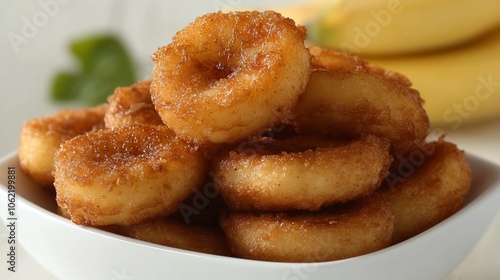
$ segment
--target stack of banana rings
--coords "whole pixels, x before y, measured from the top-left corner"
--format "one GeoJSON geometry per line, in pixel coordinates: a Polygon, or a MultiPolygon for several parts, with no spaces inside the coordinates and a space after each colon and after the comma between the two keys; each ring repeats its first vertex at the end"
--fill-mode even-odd
{"type": "Polygon", "coordinates": [[[211,254],[275,262],[318,262],[338,260],[370,253],[415,236],[445,219],[460,209],[471,185],[471,170],[463,152],[443,137],[428,142],[429,122],[419,93],[404,75],[380,68],[352,55],[307,44],[305,28],[273,11],[212,12],[199,17],[173,37],[171,43],[158,49],[153,55],[152,79],[117,88],[105,104],[91,108],[64,110],[56,114],[27,121],[22,128],[18,152],[21,169],[42,187],[54,190],[60,214],[77,224],[95,227],[133,238],[173,247],[211,254]]]}

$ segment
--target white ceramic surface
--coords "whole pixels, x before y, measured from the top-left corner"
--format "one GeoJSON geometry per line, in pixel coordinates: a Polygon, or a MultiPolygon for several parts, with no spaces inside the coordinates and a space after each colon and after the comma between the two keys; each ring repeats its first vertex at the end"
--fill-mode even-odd
{"type": "MultiPolygon", "coordinates": [[[[9,166],[16,168],[17,222],[18,227],[16,238],[33,257],[39,263],[58,279],[259,279],[371,279],[398,280],[443,279],[462,262],[478,242],[499,209],[500,193],[500,167],[473,156],[469,156],[475,177],[471,191],[463,209],[448,219],[424,233],[399,244],[374,253],[354,258],[332,262],[299,264],[263,262],[216,256],[175,249],[123,237],[96,229],[76,225],[54,213],[56,206],[53,194],[41,190],[19,170],[16,153],[1,160],[0,169],[5,173],[9,166]]],[[[7,201],[7,182],[2,176],[0,188],[0,201],[7,201]]],[[[7,209],[2,209],[0,217],[2,221],[7,222],[7,209]]],[[[1,263],[0,271],[6,272],[5,263],[1,263]]]]}

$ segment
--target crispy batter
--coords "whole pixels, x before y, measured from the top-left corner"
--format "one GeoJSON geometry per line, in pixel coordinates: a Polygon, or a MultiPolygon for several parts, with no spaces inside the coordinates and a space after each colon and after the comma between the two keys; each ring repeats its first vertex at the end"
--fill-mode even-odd
{"type": "MultiPolygon", "coordinates": [[[[99,227],[101,229],[132,238],[153,243],[176,248],[212,254],[227,256],[231,256],[232,254],[226,243],[226,239],[224,234],[221,229],[215,226],[202,224],[203,225],[188,225],[180,221],[169,216],[145,221],[128,226],[115,225],[99,227]]],[[[65,209],[58,207],[56,212],[60,215],[68,219],[72,219],[70,215],[65,209]]]]}
{"type": "Polygon", "coordinates": [[[105,115],[105,127],[110,128],[126,125],[142,124],[153,125],[164,125],[151,100],[150,87],[151,81],[140,81],[128,87],[120,87],[116,88],[113,94],[108,99],[109,107],[105,115]]]}
{"type": "Polygon", "coordinates": [[[285,18],[274,12],[246,12],[214,13],[201,16],[176,35],[168,46],[162,47],[152,56],[154,63],[152,89],[152,100],[164,123],[175,131],[182,139],[199,144],[235,142],[257,133],[262,129],[289,118],[291,110],[306,85],[310,70],[310,56],[304,44],[305,28],[295,26],[293,20],[285,18]]]}
{"type": "Polygon", "coordinates": [[[76,136],[91,131],[99,130],[104,127],[104,115],[108,105],[102,105],[97,107],[72,110],[63,110],[51,116],[36,118],[24,123],[20,135],[20,140],[18,148],[18,153],[21,170],[42,186],[52,188],[54,180],[52,173],[54,169],[54,155],[56,151],[63,142],[76,136]]]}
{"type": "Polygon", "coordinates": [[[388,142],[373,136],[367,136],[359,140],[339,144],[332,141],[328,142],[301,138],[301,141],[279,140],[269,145],[263,144],[261,148],[254,151],[243,151],[233,150],[221,154],[214,161],[212,167],[216,182],[225,201],[232,209],[246,211],[260,210],[265,211],[306,210],[314,211],[322,207],[336,203],[349,201],[369,194],[379,187],[383,179],[387,175],[392,158],[389,154],[389,146],[388,142]]]}
{"type": "Polygon", "coordinates": [[[407,87],[411,87],[412,83],[406,76],[398,72],[388,70],[367,62],[360,57],[341,52],[331,49],[327,49],[314,45],[310,45],[308,48],[311,55],[311,67],[316,70],[322,69],[351,71],[370,72],[377,73],[387,78],[391,79],[400,84],[407,87]]]}
{"type": "Polygon", "coordinates": [[[316,52],[312,52],[313,60],[313,69],[309,81],[294,110],[296,124],[301,133],[318,133],[331,135],[337,137],[355,137],[364,133],[386,138],[391,141],[391,153],[396,154],[402,154],[423,142],[428,134],[429,126],[429,120],[423,108],[423,101],[417,91],[409,87],[409,82],[404,76],[369,65],[357,58],[331,51],[324,50],[320,53],[328,53],[327,58],[315,56],[316,52]]]}
{"type": "Polygon", "coordinates": [[[313,213],[305,212],[262,213],[227,211],[220,217],[220,223],[227,236],[229,246],[235,255],[244,258],[260,260],[283,262],[317,262],[337,260],[362,255],[387,247],[390,243],[390,239],[394,225],[394,219],[388,202],[377,196],[371,196],[360,200],[313,213]]]}
{"type": "Polygon", "coordinates": [[[60,207],[66,208],[74,223],[89,225],[106,225],[115,224],[130,225],[152,217],[173,213],[180,202],[189,196],[196,187],[203,182],[207,170],[203,154],[191,147],[185,142],[175,137],[169,129],[164,126],[133,125],[104,130],[79,136],[65,142],[55,154],[55,186],[57,194],[57,201],[60,207]]]}
{"type": "Polygon", "coordinates": [[[411,151],[403,157],[398,158],[393,165],[392,172],[388,177],[380,191],[389,201],[396,220],[393,238],[394,243],[402,241],[418,234],[435,225],[453,214],[461,208],[464,200],[470,188],[472,177],[471,170],[464,153],[453,144],[440,139],[436,142],[428,143],[411,151]]]}

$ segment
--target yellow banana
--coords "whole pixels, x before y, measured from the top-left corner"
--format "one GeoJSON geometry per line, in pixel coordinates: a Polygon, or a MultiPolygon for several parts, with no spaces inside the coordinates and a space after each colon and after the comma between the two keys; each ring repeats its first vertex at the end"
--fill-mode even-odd
{"type": "Polygon", "coordinates": [[[388,69],[404,73],[412,81],[414,86],[426,101],[425,107],[433,126],[457,128],[464,124],[468,124],[500,116],[500,25],[500,1],[496,0],[475,1],[471,0],[456,1],[450,0],[435,1],[431,0],[336,0],[332,1],[316,0],[300,6],[276,9],[300,23],[310,23],[308,32],[313,32],[313,36],[326,35],[313,30],[318,26],[328,23],[333,29],[333,35],[321,40],[325,43],[329,42],[339,49],[349,52],[354,52],[371,62],[388,69]],[[407,52],[421,52],[426,49],[439,47],[443,49],[432,52],[403,56],[393,55],[407,52]],[[370,57],[365,54],[386,54],[382,57],[370,57]],[[468,38],[470,42],[456,45],[468,38]],[[483,35],[489,28],[491,33],[483,35]]]}
{"type": "Polygon", "coordinates": [[[457,128],[464,124],[469,124],[500,116],[500,27],[496,30],[471,43],[450,49],[420,55],[380,58],[364,58],[370,62],[384,68],[404,73],[412,82],[414,88],[418,90],[425,101],[425,107],[433,126],[457,128]]]}
{"type": "Polygon", "coordinates": [[[301,23],[308,25],[309,40],[314,44],[361,55],[385,55],[404,54],[437,49],[465,42],[489,31],[500,23],[500,0],[484,0],[480,1],[472,0],[365,0],[316,0],[311,3],[306,3],[302,6],[290,7],[277,10],[301,23]]]}
{"type": "MultiPolygon", "coordinates": [[[[276,8],[278,11],[302,24],[310,22],[315,18],[319,18],[316,23],[323,22],[326,18],[335,23],[337,34],[337,49],[342,49],[340,42],[356,47],[351,49],[345,46],[344,51],[356,52],[366,60],[385,68],[403,73],[412,81],[414,88],[420,91],[422,97],[426,100],[425,107],[433,126],[457,128],[465,124],[470,124],[500,116],[500,28],[497,24],[500,20],[500,0],[484,0],[480,2],[469,0],[458,1],[446,0],[437,1],[429,0],[368,0],[362,1],[350,0],[316,0],[300,6],[276,8]],[[368,22],[378,22],[381,27],[378,36],[367,37],[371,40],[364,45],[361,36],[356,39],[356,27],[371,28],[368,22]],[[439,46],[444,48],[431,52],[422,52],[427,48],[439,46]],[[420,38],[403,39],[405,34],[418,34],[420,38]],[[412,55],[394,55],[398,53],[412,51],[421,52],[412,55]],[[366,53],[386,54],[386,56],[367,56],[366,53]],[[457,44],[467,38],[471,39],[467,43],[457,44]],[[346,34],[350,34],[351,40],[346,39],[346,34]],[[418,28],[409,28],[416,24],[418,28]],[[387,21],[382,20],[385,14],[387,21]],[[461,18],[455,18],[459,13],[461,18]],[[391,17],[386,14],[392,12],[391,17]],[[448,44],[448,48],[443,47],[448,44]]],[[[308,32],[315,28],[314,24],[309,26],[308,32]]]]}

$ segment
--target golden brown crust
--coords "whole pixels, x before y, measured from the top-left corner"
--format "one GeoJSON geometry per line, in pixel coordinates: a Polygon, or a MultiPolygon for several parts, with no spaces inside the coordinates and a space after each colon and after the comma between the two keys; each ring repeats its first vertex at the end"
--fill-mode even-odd
{"type": "Polygon", "coordinates": [[[324,70],[334,70],[334,69],[347,71],[360,72],[368,72],[380,74],[387,78],[391,79],[400,84],[407,87],[411,87],[412,83],[406,76],[398,72],[385,69],[373,64],[369,63],[358,56],[354,56],[349,54],[331,49],[322,48],[311,44],[308,48],[311,55],[311,65],[312,69],[317,70],[323,69],[324,70]]]}
{"type": "Polygon", "coordinates": [[[471,170],[464,153],[453,144],[440,139],[439,141],[425,144],[418,148],[411,151],[403,157],[398,158],[392,167],[393,171],[388,177],[383,188],[379,190],[389,201],[396,220],[393,242],[397,243],[420,233],[435,225],[453,214],[460,209],[471,185],[472,177],[471,170]]]}
{"type": "Polygon", "coordinates": [[[377,196],[372,196],[344,205],[340,205],[314,213],[293,212],[285,213],[260,213],[228,211],[221,216],[220,223],[227,236],[229,246],[235,255],[244,258],[260,260],[283,262],[317,262],[337,260],[362,255],[387,247],[390,243],[390,239],[394,225],[394,219],[388,202],[377,196]]]}
{"type": "Polygon", "coordinates": [[[153,69],[152,100],[164,123],[175,131],[181,138],[197,144],[235,142],[245,138],[290,117],[290,112],[304,88],[310,72],[310,56],[304,45],[305,31],[303,27],[297,27],[293,21],[273,12],[247,12],[215,13],[201,16],[183,30],[177,33],[169,45],[158,49],[152,57],[155,64],[153,69]]]}
{"type": "Polygon", "coordinates": [[[20,139],[18,149],[18,154],[21,170],[42,186],[51,188],[54,181],[52,173],[54,169],[54,155],[56,151],[63,142],[76,136],[84,133],[101,129],[104,127],[104,115],[108,105],[102,105],[92,108],[88,108],[68,110],[63,110],[51,116],[36,118],[24,123],[20,133],[20,139]]]}
{"type": "Polygon", "coordinates": [[[409,81],[403,76],[368,64],[357,58],[343,54],[322,50],[330,54],[330,60],[320,57],[316,57],[313,52],[313,69],[309,81],[294,110],[296,124],[300,133],[326,134],[338,137],[355,137],[363,133],[370,134],[389,139],[391,143],[391,153],[400,155],[424,141],[428,134],[429,128],[429,121],[423,106],[423,102],[418,92],[409,86],[409,81]],[[319,66],[315,59],[324,63],[319,66]]]}
{"type": "Polygon", "coordinates": [[[79,136],[65,142],[55,155],[55,186],[57,193],[57,202],[62,208],[66,208],[75,224],[104,225],[116,224],[129,225],[149,218],[173,213],[179,203],[190,195],[193,190],[204,180],[206,169],[203,154],[175,136],[166,126],[133,125],[104,130],[79,136]]]}
{"type": "Polygon", "coordinates": [[[317,140],[305,140],[300,144],[284,140],[279,140],[270,145],[263,144],[262,148],[254,152],[233,150],[222,154],[215,159],[212,166],[216,182],[225,201],[232,209],[244,211],[252,211],[256,210],[267,211],[306,210],[317,210],[324,206],[336,203],[349,201],[369,194],[379,187],[383,179],[387,174],[392,158],[389,154],[389,145],[387,141],[373,136],[367,136],[359,140],[348,142],[333,141],[328,145],[317,140]],[[319,147],[313,146],[321,143],[319,147]]]}
{"type": "Polygon", "coordinates": [[[108,101],[109,107],[105,115],[105,124],[107,128],[112,128],[127,125],[139,124],[154,125],[164,125],[151,100],[150,88],[151,80],[140,81],[128,87],[120,87],[116,88],[113,94],[108,97],[108,101]]]}

